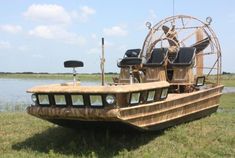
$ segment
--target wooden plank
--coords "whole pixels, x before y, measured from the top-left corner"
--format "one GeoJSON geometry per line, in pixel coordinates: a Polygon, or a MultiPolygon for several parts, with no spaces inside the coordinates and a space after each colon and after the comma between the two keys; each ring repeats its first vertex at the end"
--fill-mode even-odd
{"type": "MultiPolygon", "coordinates": [[[[199,76],[203,76],[203,71],[204,63],[203,65],[204,60],[203,59],[203,55],[199,55],[204,53],[203,52],[202,50],[201,53],[200,51],[197,55],[196,53],[196,75],[199,76]]],[[[203,40],[203,33],[202,29],[198,29],[196,33],[196,42],[203,40]]]]}

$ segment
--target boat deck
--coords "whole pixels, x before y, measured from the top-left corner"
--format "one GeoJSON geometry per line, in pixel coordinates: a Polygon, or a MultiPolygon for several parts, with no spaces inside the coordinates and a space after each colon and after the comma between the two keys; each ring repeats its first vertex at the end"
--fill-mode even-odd
{"type": "Polygon", "coordinates": [[[158,82],[140,83],[124,85],[120,85],[116,86],[117,85],[96,86],[81,86],[79,85],[75,86],[71,84],[54,84],[50,85],[38,86],[32,88],[26,91],[29,93],[77,93],[75,92],[84,93],[125,93],[139,91],[151,89],[155,89],[165,87],[169,87],[170,84],[168,82],[164,81],[156,81],[158,82]]]}

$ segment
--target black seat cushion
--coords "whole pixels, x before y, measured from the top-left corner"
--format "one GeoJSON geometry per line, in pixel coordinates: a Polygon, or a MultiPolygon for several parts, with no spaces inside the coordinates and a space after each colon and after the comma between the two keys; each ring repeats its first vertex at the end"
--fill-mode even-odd
{"type": "Polygon", "coordinates": [[[141,49],[130,49],[126,51],[125,56],[128,57],[138,57],[138,56],[140,53],[141,49]]]}
{"type": "Polygon", "coordinates": [[[79,67],[83,67],[84,65],[82,61],[70,60],[64,62],[64,67],[67,68],[72,68],[79,67]]]}
{"type": "Polygon", "coordinates": [[[190,66],[193,62],[195,55],[196,49],[193,47],[184,47],[180,48],[180,49],[175,60],[172,62],[171,63],[172,66],[190,66]]]}
{"type": "Polygon", "coordinates": [[[133,57],[128,57],[123,59],[122,59],[119,64],[118,66],[121,67],[129,66],[140,65],[142,61],[142,59],[141,58],[133,57]]]}
{"type": "Polygon", "coordinates": [[[166,48],[157,48],[153,50],[150,58],[144,66],[151,67],[155,67],[162,66],[166,58],[167,52],[168,54],[168,49],[166,48]]]}

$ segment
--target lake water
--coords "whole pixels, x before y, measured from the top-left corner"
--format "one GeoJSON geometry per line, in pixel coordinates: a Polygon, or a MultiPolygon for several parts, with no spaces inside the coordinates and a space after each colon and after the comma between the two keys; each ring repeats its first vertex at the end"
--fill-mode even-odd
{"type": "MultiPolygon", "coordinates": [[[[31,103],[31,95],[26,93],[26,90],[34,86],[49,84],[62,83],[68,82],[68,80],[51,80],[53,79],[47,80],[42,80],[22,79],[1,79],[0,77],[0,111],[24,111],[27,106],[31,103]]],[[[225,87],[223,92],[226,93],[230,93],[235,92],[235,87],[225,87]]],[[[93,81],[95,82],[82,82],[81,85],[97,85],[100,83],[93,81]]]]}
{"type": "MultiPolygon", "coordinates": [[[[44,85],[48,84],[63,83],[68,82],[68,80],[51,80],[53,79],[47,80],[42,80],[22,79],[1,79],[0,77],[0,111],[20,111],[25,110],[25,109],[31,102],[31,95],[27,93],[26,94],[26,90],[35,86],[44,85]]],[[[84,82],[80,84],[82,85],[97,85],[100,83],[93,81],[95,82],[84,82]]]]}

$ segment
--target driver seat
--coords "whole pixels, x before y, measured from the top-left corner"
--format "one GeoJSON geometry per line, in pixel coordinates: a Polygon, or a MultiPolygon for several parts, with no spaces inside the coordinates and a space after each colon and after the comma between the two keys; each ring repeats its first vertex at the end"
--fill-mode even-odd
{"type": "Polygon", "coordinates": [[[172,82],[175,83],[193,83],[194,80],[193,75],[192,67],[194,66],[195,60],[195,56],[196,48],[192,47],[181,47],[179,51],[176,58],[171,62],[169,63],[171,67],[172,67],[174,72],[173,75],[172,82]]]}
{"type": "Polygon", "coordinates": [[[166,68],[165,70],[167,56],[168,52],[168,49],[166,48],[156,48],[152,50],[151,56],[148,61],[144,64],[143,65],[144,68],[146,68],[146,82],[161,81],[166,81],[166,68]]]}
{"type": "Polygon", "coordinates": [[[139,82],[138,77],[139,77],[138,74],[135,69],[136,66],[139,65],[139,61],[138,57],[140,53],[141,49],[130,49],[126,51],[123,58],[117,63],[117,65],[120,69],[120,74],[118,79],[118,83],[121,84],[129,84],[130,82],[130,65],[133,69],[133,73],[132,71],[134,78],[135,82],[139,82]],[[136,62],[138,63],[135,63],[136,62]]]}

